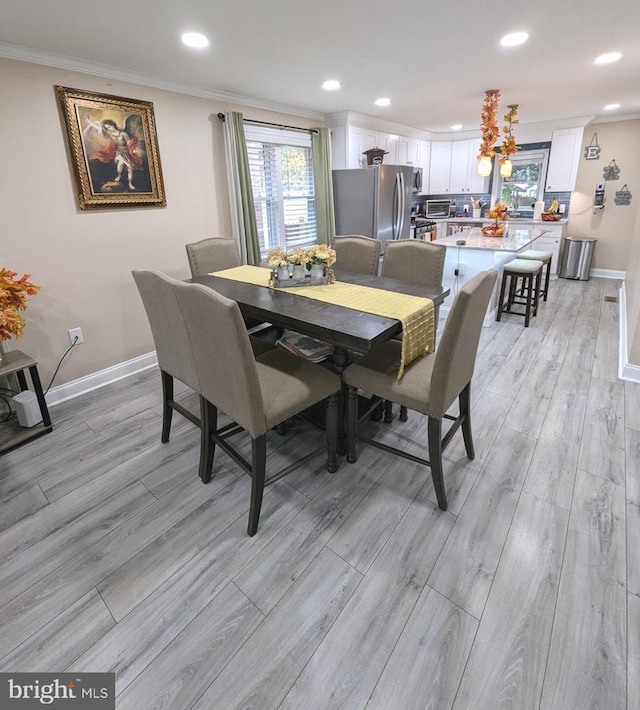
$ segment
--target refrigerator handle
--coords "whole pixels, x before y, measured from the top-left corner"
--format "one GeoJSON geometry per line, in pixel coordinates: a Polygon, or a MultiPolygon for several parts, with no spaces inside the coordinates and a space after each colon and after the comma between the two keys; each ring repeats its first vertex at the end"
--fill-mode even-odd
{"type": "Polygon", "coordinates": [[[405,194],[404,173],[398,173],[399,179],[399,198],[398,200],[399,204],[398,227],[397,232],[396,239],[400,239],[402,235],[404,224],[405,206],[406,208],[405,198],[406,200],[405,194]]]}
{"type": "Polygon", "coordinates": [[[394,208],[392,235],[392,239],[397,240],[400,233],[401,205],[402,196],[401,183],[402,176],[401,173],[396,173],[395,180],[395,191],[393,204],[394,208]]]}

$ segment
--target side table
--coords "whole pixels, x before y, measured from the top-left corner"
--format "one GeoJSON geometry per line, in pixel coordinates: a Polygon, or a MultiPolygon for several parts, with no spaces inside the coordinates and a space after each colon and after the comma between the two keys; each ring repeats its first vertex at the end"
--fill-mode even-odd
{"type": "Polygon", "coordinates": [[[3,354],[3,360],[0,366],[0,376],[16,374],[21,391],[27,390],[28,386],[25,371],[29,371],[34,391],[36,395],[42,417],[42,422],[30,428],[22,427],[14,420],[0,424],[0,453],[17,446],[31,439],[51,431],[53,427],[45,399],[37,367],[37,361],[19,350],[14,350],[3,354]]]}

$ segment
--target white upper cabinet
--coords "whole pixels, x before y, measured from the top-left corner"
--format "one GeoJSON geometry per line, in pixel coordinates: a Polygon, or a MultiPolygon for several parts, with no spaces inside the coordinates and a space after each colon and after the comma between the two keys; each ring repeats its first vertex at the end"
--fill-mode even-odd
{"type": "Polygon", "coordinates": [[[582,147],[583,127],[553,131],[551,149],[549,159],[545,192],[572,192],[575,188],[576,178],[582,147]]]}
{"type": "Polygon", "coordinates": [[[398,136],[383,132],[377,132],[377,147],[383,149],[387,154],[383,156],[383,163],[393,165],[397,164],[397,154],[398,136]]]}
{"type": "Polygon", "coordinates": [[[358,168],[367,166],[367,160],[364,151],[377,147],[387,150],[387,148],[378,144],[378,132],[351,126],[347,126],[347,151],[348,159],[346,168],[358,168]]]}
{"type": "Polygon", "coordinates": [[[397,140],[397,147],[396,164],[401,165],[406,165],[414,167],[419,167],[420,163],[420,145],[421,141],[417,139],[409,138],[400,135],[397,140]]]}
{"type": "Polygon", "coordinates": [[[452,149],[452,142],[448,141],[431,142],[430,161],[430,168],[428,194],[444,194],[449,193],[452,149]]]}
{"type": "Polygon", "coordinates": [[[476,158],[479,151],[480,140],[463,140],[451,142],[434,142],[431,146],[431,169],[429,187],[429,194],[448,194],[485,193],[487,189],[487,179],[478,175],[476,158]]]}

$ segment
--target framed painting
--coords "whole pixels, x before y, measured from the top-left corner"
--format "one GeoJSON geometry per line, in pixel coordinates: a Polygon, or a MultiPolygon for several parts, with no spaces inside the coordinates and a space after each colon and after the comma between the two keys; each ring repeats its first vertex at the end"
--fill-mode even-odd
{"type": "Polygon", "coordinates": [[[145,206],[165,206],[166,202],[154,119],[153,104],[149,102],[100,94],[55,85],[56,92],[66,131],[67,143],[80,209],[145,206]]]}

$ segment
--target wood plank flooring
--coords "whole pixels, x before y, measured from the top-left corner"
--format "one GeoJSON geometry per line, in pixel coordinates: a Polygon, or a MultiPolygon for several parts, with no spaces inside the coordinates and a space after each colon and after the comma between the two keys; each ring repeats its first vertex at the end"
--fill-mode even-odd
{"type": "MultiPolygon", "coordinates": [[[[157,371],[145,372],[52,408],[54,432],[0,457],[0,671],[114,671],[119,708],[182,710],[278,709],[457,710],[636,710],[640,705],[640,385],[617,380],[618,305],[603,298],[617,293],[619,282],[594,278],[588,282],[553,281],[548,301],[526,330],[521,318],[505,316],[482,333],[472,392],[476,460],[468,461],[459,434],[444,455],[449,511],[438,510],[428,469],[363,445],[357,462],[328,475],[320,453],[266,491],[258,534],[246,537],[250,480],[221,452],[216,453],[214,480],[205,487],[197,477],[198,431],[176,414],[169,444],[160,444],[160,381],[157,371]]],[[[285,436],[269,432],[269,467],[275,471],[322,444],[320,432],[296,421],[285,436]]],[[[366,424],[391,443],[425,454],[425,419],[411,412],[408,423],[366,424]]],[[[196,397],[180,385],[177,398],[197,412],[196,397]]]]}

